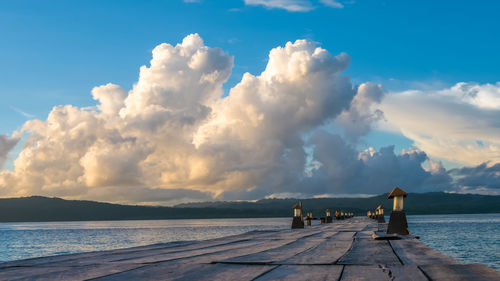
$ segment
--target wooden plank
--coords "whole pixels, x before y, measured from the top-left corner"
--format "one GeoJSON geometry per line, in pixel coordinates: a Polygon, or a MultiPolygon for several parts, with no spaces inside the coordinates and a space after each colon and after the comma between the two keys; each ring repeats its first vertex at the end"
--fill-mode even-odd
{"type": "Polygon", "coordinates": [[[292,281],[295,280],[299,281],[306,280],[314,281],[314,280],[337,281],[340,277],[343,266],[335,265],[326,266],[324,265],[312,265],[308,266],[304,265],[282,265],[277,268],[272,270],[256,279],[256,281],[279,280],[288,280],[292,281]]]}
{"type": "Polygon", "coordinates": [[[356,232],[338,232],[330,238],[338,241],[339,240],[343,240],[352,241],[356,232]]]}
{"type": "Polygon", "coordinates": [[[35,267],[25,268],[16,272],[11,272],[17,274],[10,276],[4,275],[4,272],[0,273],[0,280],[14,280],[18,281],[25,280],[45,280],[49,281],[56,280],[66,280],[71,281],[86,280],[100,277],[133,269],[140,267],[143,265],[131,264],[122,264],[118,265],[100,264],[101,265],[96,265],[76,267],[35,267]]]}
{"type": "Polygon", "coordinates": [[[291,264],[304,265],[311,264],[309,265],[317,264],[321,265],[328,264],[332,264],[336,262],[340,258],[347,253],[351,247],[353,242],[353,237],[354,232],[339,232],[340,235],[335,235],[313,248],[292,257],[275,263],[276,264],[291,264]],[[350,239],[346,240],[347,233],[350,239]],[[342,239],[338,239],[339,236],[342,239]]]}
{"type": "MultiPolygon", "coordinates": [[[[172,260],[192,257],[214,253],[242,248],[254,247],[262,243],[256,240],[252,240],[248,241],[246,240],[233,243],[223,244],[210,247],[206,247],[198,249],[191,249],[183,251],[167,252],[144,253],[121,256],[117,256],[110,259],[99,260],[100,263],[105,262],[137,263],[150,263],[155,262],[172,260]]],[[[295,240],[289,240],[284,243],[289,243],[295,240]]]]}
{"type": "Polygon", "coordinates": [[[391,247],[387,241],[381,240],[361,239],[355,238],[352,248],[346,255],[339,260],[338,264],[367,265],[375,265],[379,264],[388,265],[402,265],[398,258],[394,253],[391,247]]]}
{"type": "Polygon", "coordinates": [[[260,236],[255,239],[300,239],[302,238],[311,236],[316,235],[320,236],[322,232],[320,229],[314,228],[311,228],[307,229],[293,229],[280,231],[278,232],[260,236]]]}
{"type": "Polygon", "coordinates": [[[361,232],[357,232],[355,236],[357,238],[372,239],[372,236],[374,232],[372,231],[359,231],[361,232]]]}
{"type": "Polygon", "coordinates": [[[404,266],[400,265],[388,266],[378,266],[372,265],[368,266],[354,265],[346,265],[343,272],[342,276],[341,281],[406,281],[426,281],[428,280],[423,273],[419,270],[417,266],[404,266]]]}
{"type": "Polygon", "coordinates": [[[118,249],[112,250],[100,251],[96,251],[81,253],[68,254],[51,256],[34,258],[27,259],[0,263],[0,270],[10,267],[15,267],[24,266],[22,267],[39,265],[48,266],[52,265],[60,267],[64,263],[77,260],[93,258],[101,256],[112,255],[117,255],[127,253],[139,252],[143,251],[147,252],[148,250],[157,249],[167,249],[185,246],[199,243],[199,241],[179,241],[175,242],[172,242],[155,244],[135,247],[118,249]]]}
{"type": "Polygon", "coordinates": [[[217,251],[192,251],[173,253],[162,254],[145,257],[139,257],[135,259],[129,259],[122,261],[116,261],[114,262],[139,263],[153,263],[172,260],[185,259],[189,259],[199,263],[211,263],[231,258],[248,255],[280,247],[293,242],[297,240],[270,240],[263,243],[261,241],[257,241],[236,247],[223,248],[221,247],[216,248],[217,251]]]}
{"type": "Polygon", "coordinates": [[[234,258],[226,259],[218,262],[231,263],[246,263],[263,264],[281,261],[289,258],[316,246],[326,239],[319,239],[312,236],[311,237],[303,238],[295,241],[284,246],[261,252],[249,255],[242,256],[234,258]]]}
{"type": "Polygon", "coordinates": [[[460,264],[460,262],[433,249],[429,247],[421,241],[414,239],[409,240],[393,240],[389,241],[390,244],[403,264],[425,265],[423,264],[460,264]]]}
{"type": "Polygon", "coordinates": [[[467,265],[456,264],[452,265],[425,265],[419,266],[431,280],[448,281],[496,281],[500,280],[500,271],[493,269],[481,264],[469,264],[467,265]]]}
{"type": "Polygon", "coordinates": [[[212,252],[220,251],[257,244],[258,240],[238,239],[230,239],[227,241],[220,240],[214,241],[206,241],[206,243],[200,243],[190,244],[184,247],[166,248],[120,253],[113,253],[97,256],[90,258],[73,259],[56,263],[52,262],[49,264],[44,264],[44,266],[56,265],[77,266],[81,266],[95,264],[99,264],[118,261],[120,262],[127,263],[144,258],[159,256],[165,256],[165,260],[169,260],[200,255],[212,252]]]}
{"type": "Polygon", "coordinates": [[[174,262],[167,262],[145,266],[132,270],[95,279],[94,280],[106,281],[139,280],[218,280],[222,281],[227,280],[252,280],[257,277],[274,268],[276,266],[262,265],[251,265],[229,264],[198,264],[174,262]]]}

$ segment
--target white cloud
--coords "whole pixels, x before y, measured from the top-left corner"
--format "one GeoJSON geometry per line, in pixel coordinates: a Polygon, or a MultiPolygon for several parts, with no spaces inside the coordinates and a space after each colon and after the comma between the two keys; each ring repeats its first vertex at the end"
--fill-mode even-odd
{"type": "Polygon", "coordinates": [[[320,2],[326,6],[334,8],[343,8],[344,6],[344,5],[334,0],[320,0],[320,2]]]}
{"type": "Polygon", "coordinates": [[[6,135],[0,135],[0,169],[2,168],[7,158],[8,153],[14,148],[17,143],[18,143],[19,139],[18,137],[10,137],[6,135]]]}
{"type": "Polygon", "coordinates": [[[392,93],[385,98],[381,106],[388,124],[381,124],[384,128],[398,131],[415,142],[415,145],[431,156],[469,165],[476,165],[488,161],[495,163],[500,162],[500,83],[492,84],[459,83],[448,89],[433,91],[408,91],[397,93],[392,93]]]}
{"type": "Polygon", "coordinates": [[[350,108],[342,112],[342,113],[337,120],[344,128],[346,138],[354,143],[358,141],[361,136],[367,135],[370,131],[373,123],[383,119],[383,112],[375,107],[380,104],[385,94],[385,90],[379,85],[368,82],[362,84],[358,87],[357,94],[351,102],[350,108]]]}
{"type": "MultiPolygon", "coordinates": [[[[256,6],[258,5],[263,6],[267,8],[274,9],[282,9],[286,10],[290,12],[307,12],[313,10],[317,8],[316,1],[304,0],[244,0],[246,5],[252,5],[256,6]]],[[[323,5],[332,8],[344,8],[343,4],[340,3],[334,0],[318,0],[323,5]]]]}
{"type": "Polygon", "coordinates": [[[36,194],[77,198],[92,198],[111,201],[116,200],[108,190],[131,190],[186,189],[216,196],[232,190],[246,192],[269,183],[270,193],[287,181],[295,181],[304,170],[305,156],[301,135],[332,119],[348,107],[356,92],[347,77],[340,75],[348,66],[349,58],[345,53],[334,57],[311,42],[300,40],[271,50],[266,70],[257,76],[246,73],[239,84],[232,88],[228,97],[222,98],[222,85],[230,75],[233,64],[233,58],[218,48],[208,48],[197,34],[187,36],[179,45],[161,44],[154,49],[150,66],[141,66],[139,79],[128,93],[120,86],[109,84],[92,89],[92,97],[98,102],[95,108],[80,108],[70,105],[53,107],[46,121],[34,120],[25,123],[22,129],[30,134],[23,149],[15,161],[15,170],[0,172],[0,194],[21,195],[36,194]]]}
{"type": "Polygon", "coordinates": [[[307,0],[244,0],[246,5],[259,5],[264,6],[268,8],[277,8],[286,10],[292,12],[306,12],[314,9],[314,6],[307,0]]]}
{"type": "MultiPolygon", "coordinates": [[[[206,47],[200,35],[191,34],[178,45],[161,44],[154,48],[149,66],[141,66],[138,80],[128,92],[118,85],[108,84],[92,89],[92,96],[97,103],[95,107],[81,108],[70,105],[54,107],[46,120],[32,120],[25,123],[22,130],[30,135],[14,163],[14,170],[0,170],[0,196],[43,195],[132,203],[165,204],[214,198],[227,199],[258,199],[273,195],[299,194],[305,196],[340,193],[374,194],[386,191],[395,185],[401,185],[411,191],[454,189],[446,170],[428,158],[426,152],[410,149],[397,156],[391,146],[376,151],[372,149],[360,153],[341,137],[318,129],[338,117],[352,142],[369,131],[371,124],[383,115],[377,108],[385,93],[379,84],[365,83],[355,88],[343,73],[351,60],[345,52],[336,56],[306,40],[297,40],[271,50],[265,71],[257,75],[245,73],[239,83],[223,98],[222,86],[231,74],[234,58],[217,48],[206,47]],[[429,170],[421,168],[427,160],[429,170]]],[[[473,103],[493,99],[486,94],[460,95],[458,100],[474,110],[497,113],[496,109],[481,107],[473,103]]],[[[394,116],[401,99],[413,98],[414,92],[391,96],[383,105],[394,116]]],[[[0,161],[2,161],[18,140],[3,135],[0,139],[0,161]]],[[[399,116],[398,123],[390,121],[393,126],[406,125],[412,120],[399,116]]],[[[442,93],[442,103],[449,102],[449,94],[442,93]]],[[[405,109],[411,114],[418,100],[405,109]]],[[[482,140],[487,147],[491,141],[486,135],[482,140]]]]}
{"type": "Polygon", "coordinates": [[[34,118],[35,116],[35,115],[28,113],[16,107],[12,106],[11,105],[11,109],[12,109],[23,116],[27,118],[34,118]]]}

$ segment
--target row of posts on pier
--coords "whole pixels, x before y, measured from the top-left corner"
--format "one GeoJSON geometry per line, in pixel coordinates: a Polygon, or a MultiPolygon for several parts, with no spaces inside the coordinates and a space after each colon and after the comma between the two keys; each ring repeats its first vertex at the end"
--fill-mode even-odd
{"type": "MultiPolygon", "coordinates": [[[[293,206],[294,216],[292,222],[292,229],[299,228],[304,228],[304,225],[311,226],[311,221],[319,219],[313,216],[312,212],[307,213],[304,219],[302,208],[302,202],[300,201],[293,206]],[[305,225],[304,223],[305,220],[305,225]]],[[[349,212],[336,210],[334,216],[336,220],[342,220],[350,218],[354,216],[354,212],[349,212]]],[[[333,223],[333,218],[330,210],[326,208],[325,213],[325,217],[319,217],[321,224],[328,223],[333,223]]]]}
{"type": "MultiPolygon", "coordinates": [[[[410,235],[405,213],[403,207],[403,199],[407,197],[407,193],[396,186],[389,195],[387,199],[393,199],[393,207],[387,227],[387,234],[410,235]]],[[[300,201],[295,205],[293,206],[294,214],[292,225],[292,229],[297,228],[304,228],[304,219],[302,209],[302,202],[300,201]]],[[[386,223],[384,215],[384,209],[382,205],[380,205],[373,211],[368,211],[367,216],[372,219],[377,220],[378,223],[386,223]]],[[[337,211],[335,213],[335,217],[337,220],[341,220],[353,217],[355,215],[351,212],[337,211]]],[[[321,223],[332,223],[333,221],[330,210],[326,208],[325,213],[326,216],[320,218],[321,223]]],[[[307,213],[305,219],[306,225],[311,226],[311,220],[318,219],[313,217],[312,213],[307,213]]]]}

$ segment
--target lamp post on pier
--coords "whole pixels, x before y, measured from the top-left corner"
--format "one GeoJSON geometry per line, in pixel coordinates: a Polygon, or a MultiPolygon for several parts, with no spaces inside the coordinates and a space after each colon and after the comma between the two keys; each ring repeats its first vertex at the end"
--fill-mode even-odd
{"type": "Polygon", "coordinates": [[[390,215],[390,218],[387,230],[387,234],[392,234],[409,235],[410,233],[408,227],[406,216],[403,207],[403,200],[408,194],[396,186],[390,194],[389,193],[388,199],[394,199],[393,205],[393,209],[390,215]]]}
{"type": "Polygon", "coordinates": [[[384,213],[384,209],[382,205],[380,205],[377,207],[378,215],[378,223],[383,223],[387,222],[385,220],[384,213]]]}
{"type": "Polygon", "coordinates": [[[304,223],[302,213],[302,203],[300,200],[298,203],[293,206],[294,214],[292,224],[292,229],[300,228],[304,228],[304,223]]]}
{"type": "Polygon", "coordinates": [[[332,219],[330,210],[328,209],[326,209],[326,223],[332,223],[332,219]]]}

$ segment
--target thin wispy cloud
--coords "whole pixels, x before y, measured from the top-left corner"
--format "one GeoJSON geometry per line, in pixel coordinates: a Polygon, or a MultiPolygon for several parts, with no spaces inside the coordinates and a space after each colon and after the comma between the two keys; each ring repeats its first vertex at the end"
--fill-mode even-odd
{"type": "Polygon", "coordinates": [[[23,116],[27,118],[32,118],[36,117],[35,115],[28,113],[16,107],[12,106],[10,106],[10,108],[23,116]]]}
{"type": "Polygon", "coordinates": [[[320,0],[321,3],[326,6],[333,8],[343,8],[344,6],[344,5],[334,0],[320,0]]]}
{"type": "Polygon", "coordinates": [[[344,8],[343,4],[340,3],[334,0],[319,0],[318,2],[306,0],[244,0],[246,5],[261,6],[271,9],[282,9],[286,10],[290,12],[307,12],[316,9],[318,5],[326,6],[332,8],[344,8]]]}

